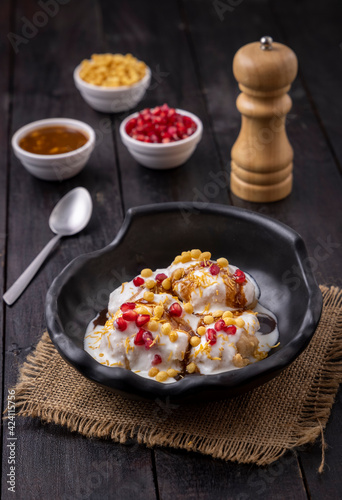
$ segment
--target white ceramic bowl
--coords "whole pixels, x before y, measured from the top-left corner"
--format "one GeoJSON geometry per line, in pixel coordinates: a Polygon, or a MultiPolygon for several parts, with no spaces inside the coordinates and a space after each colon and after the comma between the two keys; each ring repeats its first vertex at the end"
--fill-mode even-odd
{"type": "Polygon", "coordinates": [[[79,76],[80,68],[81,64],[74,69],[74,81],[83,98],[91,107],[97,111],[109,113],[113,113],[126,111],[136,106],[141,100],[150,84],[151,78],[151,73],[150,68],[147,67],[145,76],[139,81],[131,86],[109,87],[104,87],[87,83],[79,76]]]}
{"type": "Polygon", "coordinates": [[[81,121],[65,118],[53,118],[35,121],[28,124],[19,129],[12,137],[12,145],[15,155],[32,175],[41,179],[51,181],[61,181],[72,177],[79,173],[85,166],[95,146],[95,132],[92,127],[81,121]],[[68,126],[77,129],[85,133],[88,137],[88,141],[81,147],[75,150],[66,153],[51,155],[44,155],[31,153],[21,148],[19,145],[20,140],[30,132],[38,128],[55,125],[68,126]]]}
{"type": "Polygon", "coordinates": [[[122,141],[136,161],[142,165],[152,169],[168,169],[178,167],[187,161],[193,153],[202,137],[203,127],[201,120],[195,115],[187,111],[180,109],[176,109],[177,113],[190,117],[196,123],[197,127],[196,131],[188,138],[173,142],[167,143],[147,143],[131,138],[126,131],[126,125],[129,120],[137,117],[139,113],[135,113],[127,117],[120,125],[120,133],[122,141]]]}

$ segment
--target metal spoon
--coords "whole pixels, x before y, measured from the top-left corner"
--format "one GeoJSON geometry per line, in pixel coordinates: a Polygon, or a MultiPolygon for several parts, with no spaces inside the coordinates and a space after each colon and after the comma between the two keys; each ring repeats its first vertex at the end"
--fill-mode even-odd
{"type": "Polygon", "coordinates": [[[29,266],[3,296],[3,300],[10,306],[14,303],[26,288],[42,264],[60,239],[64,236],[70,236],[76,234],[86,227],[90,219],[92,212],[92,200],[88,191],[84,187],[79,187],[72,190],[63,197],[57,204],[50,215],[49,224],[50,228],[56,235],[44,248],[29,266]]]}

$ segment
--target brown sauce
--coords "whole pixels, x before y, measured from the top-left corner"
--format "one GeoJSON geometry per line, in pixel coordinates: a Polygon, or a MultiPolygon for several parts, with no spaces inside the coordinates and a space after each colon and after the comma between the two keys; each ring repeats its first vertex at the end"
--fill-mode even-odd
{"type": "Polygon", "coordinates": [[[274,331],[277,325],[275,320],[271,317],[270,316],[263,313],[259,313],[257,317],[259,321],[260,326],[260,330],[257,332],[265,335],[270,333],[274,331]]]}
{"type": "Polygon", "coordinates": [[[223,274],[222,278],[226,286],[226,306],[239,309],[244,309],[246,305],[247,301],[243,289],[243,285],[236,283],[232,276],[226,270],[222,270],[223,274]]]}
{"type": "Polygon", "coordinates": [[[107,309],[103,309],[98,315],[93,322],[94,328],[97,326],[103,326],[106,324],[107,318],[108,309],[106,308],[107,309]]]}
{"type": "MultiPolygon", "coordinates": [[[[225,285],[226,285],[226,306],[239,309],[244,309],[246,305],[247,301],[243,289],[243,285],[236,283],[231,274],[227,271],[221,269],[221,275],[225,285]]],[[[193,285],[189,278],[189,274],[194,272],[194,271],[203,269],[200,263],[196,265],[185,269],[182,278],[182,285],[180,290],[183,297],[186,302],[189,302],[191,298],[191,294],[193,291],[193,285]]],[[[179,280],[172,279],[173,284],[179,280]]]]}
{"type": "Polygon", "coordinates": [[[61,154],[76,150],[84,145],[89,139],[85,132],[78,129],[66,126],[48,126],[39,128],[38,128],[30,132],[20,140],[19,145],[22,149],[35,154],[50,155],[61,154]]]}

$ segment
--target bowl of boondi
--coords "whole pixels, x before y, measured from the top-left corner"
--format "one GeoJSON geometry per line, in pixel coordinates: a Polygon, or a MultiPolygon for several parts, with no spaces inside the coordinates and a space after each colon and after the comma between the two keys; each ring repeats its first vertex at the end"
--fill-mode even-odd
{"type": "Polygon", "coordinates": [[[126,111],[134,107],[140,102],[149,86],[151,78],[151,72],[148,66],[144,62],[140,61],[130,54],[93,54],[89,60],[83,60],[81,64],[76,67],[74,71],[74,81],[76,86],[84,99],[91,107],[97,111],[111,113],[126,111]]]}

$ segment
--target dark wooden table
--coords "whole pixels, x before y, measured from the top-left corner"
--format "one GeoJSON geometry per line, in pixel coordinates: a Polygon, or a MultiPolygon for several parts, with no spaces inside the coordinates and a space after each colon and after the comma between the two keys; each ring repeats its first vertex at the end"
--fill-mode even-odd
{"type": "MultiPolygon", "coordinates": [[[[266,34],[293,47],[299,58],[299,74],[291,91],[293,107],[288,118],[288,133],[295,152],[294,188],[291,196],[282,201],[266,205],[242,202],[225,189],[207,201],[244,207],[272,216],[297,230],[305,239],[319,283],[342,285],[342,177],[342,98],[342,4],[338,1],[290,1],[286,2],[237,0],[207,1],[185,0],[134,1],[4,0],[0,8],[1,37],[0,204],[0,291],[8,287],[51,237],[47,221],[51,210],[60,197],[72,188],[81,185],[89,189],[94,200],[94,215],[88,228],[80,235],[63,241],[18,302],[1,312],[3,374],[2,393],[6,402],[8,390],[16,381],[19,366],[33,349],[45,327],[44,312],[45,294],[52,280],[72,258],[82,253],[101,248],[115,237],[128,207],[172,200],[197,200],[211,172],[229,171],[230,149],[239,131],[240,117],[234,105],[238,90],[231,68],[233,55],[239,47],[266,34]],[[121,143],[117,129],[124,116],[98,114],[86,105],[73,85],[72,70],[84,58],[95,52],[132,52],[148,63],[153,72],[152,86],[139,108],[163,103],[187,109],[200,116],[204,124],[203,139],[190,161],[179,169],[164,172],[148,170],[136,164],[121,143]],[[11,152],[10,138],[17,129],[31,120],[61,116],[85,120],[98,131],[97,146],[86,169],[75,178],[61,183],[42,182],[30,176],[11,152]],[[324,248],[332,241],[336,247],[323,259],[316,259],[320,248],[324,248]],[[41,14],[46,3],[47,14],[41,14]]],[[[342,399],[339,391],[325,434],[327,444],[325,473],[321,476],[316,473],[321,460],[321,443],[289,453],[273,465],[263,468],[224,462],[194,453],[164,449],[151,450],[133,443],[122,445],[106,441],[86,439],[63,428],[33,419],[17,419],[16,474],[16,494],[7,491],[8,455],[6,431],[3,438],[2,498],[35,499],[240,499],[341,499],[342,485],[342,399]]]]}

